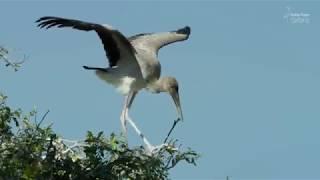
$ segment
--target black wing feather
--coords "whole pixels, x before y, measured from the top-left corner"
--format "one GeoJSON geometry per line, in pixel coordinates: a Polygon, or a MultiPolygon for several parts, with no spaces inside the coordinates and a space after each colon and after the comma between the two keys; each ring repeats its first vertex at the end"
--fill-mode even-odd
{"type": "Polygon", "coordinates": [[[104,49],[109,60],[109,63],[110,67],[116,66],[118,61],[120,57],[120,49],[116,41],[113,36],[113,34],[117,35],[117,36],[128,50],[132,53],[134,52],[134,49],[131,44],[119,31],[107,29],[107,28],[99,24],[91,23],[78,20],[69,19],[57,17],[47,16],[39,19],[36,22],[40,28],[46,28],[48,29],[54,27],[60,28],[67,27],[71,27],[71,28],[85,31],[89,31],[93,30],[97,33],[101,40],[104,46],[104,49]]]}

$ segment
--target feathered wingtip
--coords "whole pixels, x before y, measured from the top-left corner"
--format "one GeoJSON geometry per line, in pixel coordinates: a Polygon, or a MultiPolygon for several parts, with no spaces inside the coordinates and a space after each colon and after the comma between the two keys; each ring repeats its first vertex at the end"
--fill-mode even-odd
{"type": "Polygon", "coordinates": [[[184,26],[186,27],[177,30],[176,33],[180,34],[184,34],[188,36],[189,36],[191,32],[191,28],[188,26],[184,26]]]}
{"type": "Polygon", "coordinates": [[[37,23],[37,26],[42,29],[42,28],[46,27],[47,29],[52,26],[47,26],[50,24],[48,23],[55,19],[57,19],[57,17],[51,16],[45,16],[43,17],[42,17],[36,20],[35,23],[37,23]]]}
{"type": "Polygon", "coordinates": [[[54,18],[56,17],[50,16],[45,16],[43,17],[42,17],[36,20],[35,23],[38,23],[42,21],[54,18]]]}

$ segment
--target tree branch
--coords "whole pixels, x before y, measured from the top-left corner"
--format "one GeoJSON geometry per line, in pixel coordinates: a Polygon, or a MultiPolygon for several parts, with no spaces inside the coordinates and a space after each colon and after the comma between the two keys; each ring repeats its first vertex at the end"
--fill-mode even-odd
{"type": "Polygon", "coordinates": [[[25,62],[26,56],[24,55],[21,61],[13,61],[8,58],[9,51],[6,49],[0,46],[0,60],[3,60],[5,64],[6,67],[10,66],[11,67],[15,70],[13,71],[17,71],[18,69],[21,65],[22,64],[25,62]]]}
{"type": "Polygon", "coordinates": [[[164,143],[166,143],[173,130],[179,121],[181,121],[181,119],[179,118],[175,120],[174,121],[174,122],[166,137],[164,141],[164,143]]]}

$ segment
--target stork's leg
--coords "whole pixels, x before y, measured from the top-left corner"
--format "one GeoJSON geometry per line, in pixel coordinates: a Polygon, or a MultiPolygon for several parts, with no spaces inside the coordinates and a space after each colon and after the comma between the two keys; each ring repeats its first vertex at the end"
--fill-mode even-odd
{"type": "Polygon", "coordinates": [[[148,150],[148,151],[152,152],[154,148],[149,142],[142,132],[141,132],[129,116],[126,117],[127,120],[134,129],[136,132],[142,139],[148,150]]]}
{"type": "Polygon", "coordinates": [[[126,119],[125,115],[126,117],[126,113],[128,102],[128,100],[130,95],[126,95],[128,96],[125,96],[124,103],[120,118],[122,131],[123,135],[127,138],[127,132],[126,123],[126,119]]]}
{"type": "Polygon", "coordinates": [[[130,109],[134,99],[137,94],[137,91],[132,91],[134,92],[130,92],[128,96],[128,102],[127,106],[128,110],[130,109]]]}
{"type": "Polygon", "coordinates": [[[127,123],[127,119],[129,108],[130,108],[133,101],[137,92],[133,91],[134,92],[129,92],[129,93],[126,97],[125,95],[124,103],[120,118],[121,124],[122,132],[125,137],[127,137],[127,126],[126,128],[127,123]]]}
{"type": "Polygon", "coordinates": [[[137,93],[136,91],[129,93],[128,97],[128,101],[127,108],[125,111],[125,118],[130,124],[136,132],[142,139],[144,143],[147,147],[148,151],[152,152],[154,148],[149,142],[142,132],[141,132],[131,118],[130,119],[129,112],[128,114],[130,108],[137,93]]]}

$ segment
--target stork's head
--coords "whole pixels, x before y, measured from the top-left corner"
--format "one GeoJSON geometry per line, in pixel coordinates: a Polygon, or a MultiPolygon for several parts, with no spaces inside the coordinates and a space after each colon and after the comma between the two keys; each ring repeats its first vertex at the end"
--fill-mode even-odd
{"type": "Polygon", "coordinates": [[[163,77],[159,79],[159,84],[161,93],[162,92],[166,92],[170,94],[174,102],[180,119],[183,120],[183,116],[181,108],[180,100],[179,95],[179,88],[178,81],[173,77],[163,77]]]}

